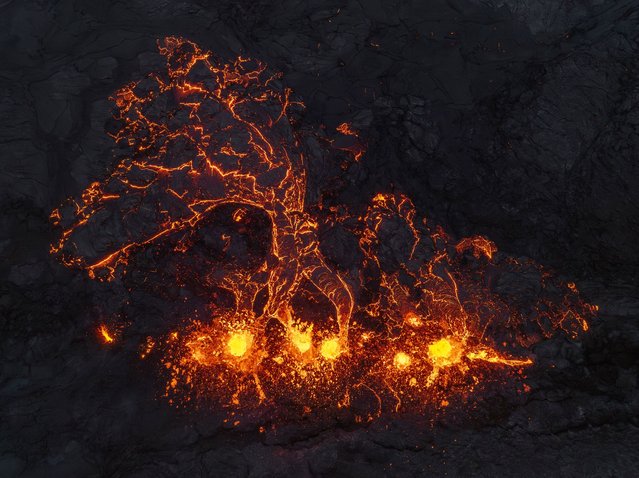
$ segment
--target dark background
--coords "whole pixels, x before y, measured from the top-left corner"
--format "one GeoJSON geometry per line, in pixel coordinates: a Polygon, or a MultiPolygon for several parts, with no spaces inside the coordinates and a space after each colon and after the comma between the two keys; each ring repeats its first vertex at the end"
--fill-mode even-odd
{"type": "Polygon", "coordinates": [[[126,2],[1,0],[0,15],[0,476],[428,476],[636,476],[639,463],[639,292],[639,45],[639,6],[635,0],[502,0],[216,1],[130,0],[126,2]],[[116,351],[99,348],[87,326],[93,322],[96,287],[80,274],[62,268],[49,257],[50,210],[103,175],[112,160],[112,142],[104,132],[111,106],[107,98],[115,89],[151,70],[157,61],[156,38],[180,34],[225,57],[248,54],[267,62],[306,103],[305,126],[330,130],[345,120],[353,123],[369,145],[361,165],[349,171],[350,193],[393,189],[411,195],[420,213],[457,235],[485,234],[510,255],[531,257],[576,281],[586,298],[601,307],[601,313],[583,342],[551,341],[535,350],[541,369],[533,377],[534,391],[521,406],[459,428],[442,425],[432,428],[397,416],[362,427],[293,425],[262,435],[253,429],[227,430],[219,417],[179,414],[153,399],[153,383],[144,369],[134,366],[125,345],[116,351]]]}

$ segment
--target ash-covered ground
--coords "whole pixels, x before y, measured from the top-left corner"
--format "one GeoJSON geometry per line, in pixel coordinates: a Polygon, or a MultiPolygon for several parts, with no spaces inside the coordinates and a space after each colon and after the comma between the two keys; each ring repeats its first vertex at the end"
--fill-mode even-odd
{"type": "MultiPolygon", "coordinates": [[[[444,476],[636,476],[639,463],[639,288],[639,167],[636,160],[639,144],[639,6],[632,0],[545,1],[541,0],[369,1],[111,1],[0,1],[1,46],[0,203],[0,476],[444,476]],[[587,300],[600,306],[600,315],[580,342],[557,337],[533,348],[537,364],[529,373],[530,392],[517,407],[497,399],[474,404],[465,421],[386,415],[369,425],[293,422],[260,433],[256,426],[225,426],[221,414],[177,411],[158,398],[152,367],[137,360],[133,345],[100,346],[92,332],[97,316],[117,292],[61,266],[48,254],[53,235],[48,216],[63,200],[103,177],[113,161],[112,140],[104,133],[112,110],[108,98],[118,87],[147,73],[157,62],[156,39],[179,34],[222,56],[248,55],[266,62],[305,103],[304,128],[332,130],[343,122],[353,123],[367,143],[366,156],[333,187],[336,199],[352,205],[376,190],[399,191],[411,196],[421,214],[460,237],[481,233],[496,242],[498,249],[516,257],[530,257],[575,281],[587,300]]],[[[309,199],[331,179],[321,163],[309,163],[309,199]]],[[[526,280],[515,278],[508,286],[512,295],[534,295],[526,280]]],[[[157,305],[145,297],[134,305],[147,314],[157,305]]],[[[339,248],[339,238],[328,238],[329,247],[339,248]]]]}

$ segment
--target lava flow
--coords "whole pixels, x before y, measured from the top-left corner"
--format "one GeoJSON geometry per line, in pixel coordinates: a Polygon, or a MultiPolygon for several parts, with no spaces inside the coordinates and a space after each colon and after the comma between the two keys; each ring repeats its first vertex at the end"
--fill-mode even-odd
{"type": "MultiPolygon", "coordinates": [[[[167,375],[165,396],[176,405],[214,401],[233,410],[286,406],[308,412],[314,409],[354,409],[358,419],[370,419],[387,410],[423,411],[447,406],[452,400],[465,399],[488,382],[507,383],[503,377],[533,364],[531,345],[560,332],[573,337],[586,330],[596,308],[581,301],[574,284],[565,284],[531,261],[516,260],[498,252],[494,243],[480,236],[455,240],[422,218],[409,198],[400,194],[378,193],[357,213],[308,204],[305,146],[293,116],[304,107],[261,62],[241,57],[228,64],[190,41],[169,36],[158,43],[167,68],[123,87],[113,95],[116,113],[111,131],[119,156],[110,174],[50,215],[61,233],[50,249],[66,266],[84,269],[93,280],[123,282],[129,290],[144,288],[157,281],[164,295],[175,289],[175,302],[192,296],[202,298],[202,304],[163,331],[152,333],[141,346],[141,358],[155,356],[167,375]],[[344,271],[320,250],[319,229],[339,228],[354,241],[353,257],[360,257],[358,266],[344,271]],[[512,283],[525,283],[520,292],[512,283]]],[[[360,162],[364,151],[356,131],[346,122],[337,129],[333,149],[360,162]]],[[[117,340],[103,325],[98,333],[110,344],[117,340]]]]}

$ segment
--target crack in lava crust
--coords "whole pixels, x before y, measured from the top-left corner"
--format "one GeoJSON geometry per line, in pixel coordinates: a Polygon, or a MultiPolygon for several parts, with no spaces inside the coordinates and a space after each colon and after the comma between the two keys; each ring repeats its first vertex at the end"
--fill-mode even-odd
{"type": "MultiPolygon", "coordinates": [[[[195,275],[211,296],[208,317],[189,317],[175,330],[149,339],[140,347],[142,359],[154,353],[168,374],[165,394],[174,405],[216,402],[234,411],[268,407],[297,408],[302,411],[352,409],[358,421],[371,419],[386,411],[442,409],[454,401],[465,400],[491,382],[506,386],[507,378],[532,364],[531,345],[558,332],[577,337],[597,308],[581,301],[574,284],[564,284],[532,261],[518,261],[499,253],[491,240],[478,236],[454,241],[442,230],[420,219],[410,199],[400,194],[378,193],[360,215],[318,205],[315,218],[305,203],[306,177],[304,149],[290,112],[303,107],[260,62],[241,57],[227,64],[188,40],[168,36],[158,44],[167,69],[125,86],[114,94],[116,125],[111,134],[124,156],[105,180],[91,184],[78,200],[71,200],[51,214],[61,234],[50,250],[67,266],[85,269],[92,279],[109,281],[126,276],[136,269],[136,258],[151,249],[170,250],[174,256],[188,256],[202,236],[211,217],[227,208],[232,223],[246,234],[260,213],[266,218],[270,245],[254,263],[239,265],[240,259],[214,264],[202,274],[182,270],[182,276],[195,275]],[[355,238],[362,261],[357,272],[343,272],[323,258],[318,237],[319,227],[340,227],[355,238]],[[502,286],[510,276],[534,277],[536,296],[527,302],[502,286]],[[232,305],[224,307],[214,302],[215,290],[228,292],[232,305]]],[[[353,162],[361,160],[364,151],[354,129],[344,122],[336,132],[354,140],[343,149],[353,162]]],[[[236,246],[231,234],[216,235],[222,257],[236,246]]],[[[99,330],[106,344],[116,343],[116,336],[102,323],[99,330]]]]}

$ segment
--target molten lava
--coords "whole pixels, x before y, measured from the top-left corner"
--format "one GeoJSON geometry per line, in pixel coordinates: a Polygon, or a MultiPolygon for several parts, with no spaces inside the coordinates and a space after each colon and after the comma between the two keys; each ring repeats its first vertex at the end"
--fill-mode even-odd
{"type": "Polygon", "coordinates": [[[290,327],[289,332],[290,341],[300,353],[304,354],[310,350],[312,346],[312,324],[308,326],[301,329],[295,326],[290,327]]]}
{"type": "Polygon", "coordinates": [[[403,369],[409,366],[411,362],[411,357],[403,352],[399,352],[395,355],[394,360],[394,365],[399,369],[403,369]]]}
{"type": "Polygon", "coordinates": [[[334,360],[338,358],[342,351],[341,350],[340,342],[338,338],[331,338],[325,340],[321,343],[320,352],[323,357],[328,360],[334,360]]]}
{"type": "Polygon", "coordinates": [[[428,345],[428,355],[433,364],[446,365],[459,361],[460,355],[456,345],[447,338],[442,338],[428,345]]]}
{"type": "Polygon", "coordinates": [[[98,334],[103,343],[108,344],[114,343],[115,342],[115,338],[112,333],[105,324],[101,324],[98,329],[98,334]]]}
{"type": "MultiPolygon", "coordinates": [[[[208,302],[165,334],[160,332],[141,345],[141,358],[155,354],[168,375],[165,394],[174,405],[213,400],[233,410],[273,406],[298,407],[305,415],[311,409],[356,407],[359,421],[373,418],[384,411],[442,409],[457,397],[469,397],[485,383],[505,378],[533,363],[529,346],[558,332],[574,337],[585,330],[597,307],[583,303],[574,284],[566,284],[532,261],[516,260],[498,252],[494,243],[480,236],[455,240],[419,216],[411,200],[402,194],[378,193],[358,212],[342,207],[307,204],[307,174],[304,142],[293,113],[303,107],[262,63],[242,57],[228,64],[186,39],[168,37],[158,43],[167,68],[123,87],[113,95],[115,127],[110,131],[120,155],[109,176],[88,186],[79,199],[69,201],[50,215],[60,232],[51,250],[65,265],[85,270],[92,279],[150,287],[159,272],[174,275],[156,287],[164,294],[169,289],[194,290],[208,302]],[[362,258],[357,271],[345,271],[326,259],[320,249],[319,230],[323,227],[340,227],[355,240],[353,255],[362,258]],[[526,300],[508,291],[511,277],[534,278],[535,297],[526,300]],[[165,268],[153,263],[168,257],[175,261],[165,268]]],[[[339,137],[325,142],[352,162],[359,161],[364,153],[357,133],[349,123],[338,126],[339,137]]],[[[98,331],[106,344],[115,340],[104,325],[98,331]]]]}
{"type": "Polygon", "coordinates": [[[246,331],[241,332],[233,333],[230,337],[227,343],[227,347],[228,351],[231,355],[237,357],[243,357],[251,345],[252,337],[250,333],[246,331]]]}

